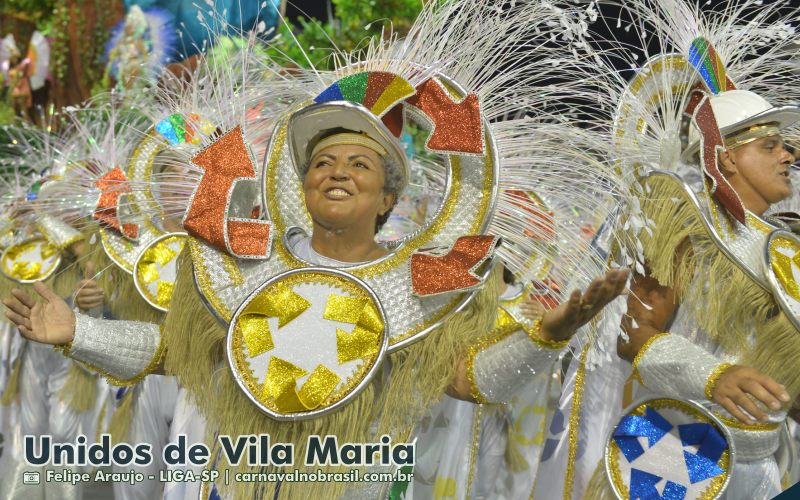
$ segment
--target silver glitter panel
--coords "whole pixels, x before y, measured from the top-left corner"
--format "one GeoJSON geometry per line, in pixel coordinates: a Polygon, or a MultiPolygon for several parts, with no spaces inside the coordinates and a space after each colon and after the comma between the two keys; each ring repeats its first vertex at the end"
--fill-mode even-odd
{"type": "Polygon", "coordinates": [[[104,249],[111,260],[128,273],[132,274],[134,265],[141,252],[145,250],[160,234],[152,227],[139,226],[139,235],[138,240],[134,242],[111,230],[105,228],[100,231],[101,239],[104,249]]]}
{"type": "Polygon", "coordinates": [[[531,377],[540,373],[548,373],[553,370],[553,365],[562,351],[558,349],[544,349],[533,343],[525,331],[518,331],[477,352],[473,360],[473,370],[474,380],[480,393],[489,401],[499,403],[509,402],[513,394],[530,381],[531,377]]]}
{"type": "Polygon", "coordinates": [[[49,215],[45,215],[38,218],[38,224],[39,228],[50,243],[59,248],[63,248],[69,243],[80,237],[81,233],[68,224],[49,215]]]}
{"type": "Polygon", "coordinates": [[[132,321],[110,320],[97,319],[76,312],[75,334],[69,354],[71,358],[87,363],[104,371],[113,377],[122,380],[134,379],[146,369],[157,353],[160,341],[160,327],[156,324],[132,321]]]}
{"type": "MultiPolygon", "coordinates": [[[[219,305],[224,306],[224,310],[217,310],[218,314],[227,320],[252,291],[272,276],[290,269],[277,256],[265,261],[234,260],[210,246],[195,240],[199,248],[204,272],[209,279],[212,293],[222,302],[216,306],[213,299],[207,301],[216,309],[219,305]],[[243,283],[237,286],[233,285],[233,279],[229,272],[230,264],[225,264],[226,259],[237,267],[243,279],[243,283]]],[[[419,326],[442,312],[442,308],[448,305],[454,298],[447,296],[436,296],[423,299],[413,296],[408,266],[400,265],[386,273],[363,279],[376,294],[386,313],[387,323],[391,338],[399,338],[411,329],[419,326]]],[[[275,245],[283,245],[282,241],[275,239],[275,245]]]]}
{"type": "Polygon", "coordinates": [[[759,230],[750,225],[745,225],[734,220],[734,233],[731,238],[724,238],[728,247],[735,256],[749,269],[755,274],[765,280],[766,279],[763,266],[763,250],[767,241],[768,233],[759,230]]]}

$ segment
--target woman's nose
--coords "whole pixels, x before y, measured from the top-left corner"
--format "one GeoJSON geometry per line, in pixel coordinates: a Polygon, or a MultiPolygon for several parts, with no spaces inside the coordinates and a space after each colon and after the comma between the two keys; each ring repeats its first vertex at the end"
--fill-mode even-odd
{"type": "Polygon", "coordinates": [[[338,180],[349,179],[349,173],[346,166],[344,162],[336,161],[331,172],[331,176],[338,180]]]}

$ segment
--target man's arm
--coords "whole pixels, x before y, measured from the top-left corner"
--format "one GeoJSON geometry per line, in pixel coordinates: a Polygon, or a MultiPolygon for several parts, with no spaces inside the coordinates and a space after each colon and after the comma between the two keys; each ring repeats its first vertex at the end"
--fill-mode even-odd
{"type": "Polygon", "coordinates": [[[673,397],[684,399],[709,399],[720,405],[741,422],[749,425],[754,423],[751,416],[761,421],[768,421],[768,415],[756,404],[756,400],[775,412],[790,399],[784,387],[752,367],[725,363],[687,339],[666,331],[678,307],[674,290],[659,284],[652,276],[635,275],[631,287],[631,294],[628,301],[628,315],[624,318],[622,327],[629,337],[627,341],[620,338],[618,342],[618,354],[623,358],[632,362],[635,373],[646,387],[673,397]]]}
{"type": "Polygon", "coordinates": [[[654,336],[665,332],[677,309],[674,289],[660,285],[656,279],[652,277],[635,274],[632,280],[630,288],[631,292],[628,299],[628,313],[623,318],[622,329],[629,336],[627,341],[621,337],[618,338],[617,349],[619,356],[628,361],[632,362],[645,344],[654,336]]]}

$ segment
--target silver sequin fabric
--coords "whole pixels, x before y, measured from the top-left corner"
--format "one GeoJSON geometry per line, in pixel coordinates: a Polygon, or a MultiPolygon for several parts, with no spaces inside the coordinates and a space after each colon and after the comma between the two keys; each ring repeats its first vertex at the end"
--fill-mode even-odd
{"type": "Polygon", "coordinates": [[[160,341],[160,329],[159,325],[144,322],[96,319],[76,312],[75,334],[69,354],[72,358],[89,364],[120,380],[127,380],[135,378],[147,368],[157,353],[160,341]]]}
{"type": "Polygon", "coordinates": [[[524,331],[518,331],[476,353],[473,362],[473,372],[474,380],[480,393],[489,401],[499,403],[508,402],[513,394],[533,376],[542,373],[549,373],[562,350],[542,348],[533,342],[524,331]]]}
{"type": "Polygon", "coordinates": [[[80,237],[81,233],[66,223],[48,215],[44,215],[39,218],[38,225],[40,229],[48,240],[50,242],[58,248],[63,248],[69,243],[80,237]]]}

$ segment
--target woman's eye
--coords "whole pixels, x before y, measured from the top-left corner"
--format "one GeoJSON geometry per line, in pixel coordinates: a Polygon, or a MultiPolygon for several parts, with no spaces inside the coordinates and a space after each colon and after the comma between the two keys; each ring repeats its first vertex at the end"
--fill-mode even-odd
{"type": "Polygon", "coordinates": [[[356,162],[354,165],[355,167],[360,168],[367,169],[368,167],[365,163],[361,162],[356,162]]]}
{"type": "Polygon", "coordinates": [[[319,168],[321,167],[328,166],[329,164],[329,162],[325,161],[320,161],[322,162],[318,162],[315,166],[315,168],[319,168]]]}

